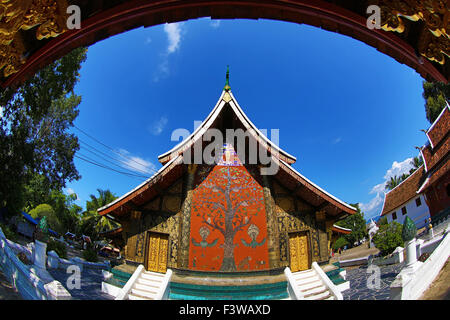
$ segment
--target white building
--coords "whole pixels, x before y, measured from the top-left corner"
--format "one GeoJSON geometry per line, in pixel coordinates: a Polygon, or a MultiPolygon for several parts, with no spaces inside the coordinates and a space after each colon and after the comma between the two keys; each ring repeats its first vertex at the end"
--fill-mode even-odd
{"type": "Polygon", "coordinates": [[[386,216],[389,223],[393,221],[403,224],[405,218],[408,216],[414,221],[418,229],[424,227],[430,217],[429,209],[427,205],[423,194],[417,192],[420,186],[423,182],[425,178],[424,173],[424,167],[422,166],[412,174],[400,184],[385,194],[385,197],[381,217],[386,216]]]}

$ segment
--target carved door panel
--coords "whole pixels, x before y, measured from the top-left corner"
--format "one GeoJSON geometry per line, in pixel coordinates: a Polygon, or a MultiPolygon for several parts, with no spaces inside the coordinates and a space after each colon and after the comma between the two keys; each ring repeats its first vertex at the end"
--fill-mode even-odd
{"type": "Polygon", "coordinates": [[[307,233],[303,232],[304,233],[295,233],[289,234],[289,240],[290,262],[290,267],[292,272],[295,272],[309,269],[309,253],[307,233]]]}
{"type": "Polygon", "coordinates": [[[148,240],[148,249],[146,269],[149,271],[165,273],[167,266],[168,242],[168,236],[163,234],[153,233],[149,233],[148,240]]]}

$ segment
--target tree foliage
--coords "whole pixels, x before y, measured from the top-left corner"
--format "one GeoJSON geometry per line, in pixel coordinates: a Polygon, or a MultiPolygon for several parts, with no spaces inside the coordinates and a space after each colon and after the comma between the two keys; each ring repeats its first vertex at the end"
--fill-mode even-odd
{"type": "Polygon", "coordinates": [[[360,211],[359,204],[350,204],[357,209],[357,213],[349,216],[346,218],[336,223],[338,226],[352,230],[352,232],[343,236],[351,246],[358,242],[367,236],[366,226],[366,222],[364,218],[364,213],[360,211]]]}
{"type": "Polygon", "coordinates": [[[349,244],[348,242],[344,236],[340,236],[342,237],[339,237],[333,245],[333,249],[335,250],[339,250],[337,249],[342,248],[349,244]]]}
{"type": "Polygon", "coordinates": [[[394,221],[388,224],[384,224],[380,225],[378,232],[373,236],[373,242],[383,256],[385,256],[391,253],[398,247],[403,247],[402,232],[402,225],[394,221]]]}
{"type": "Polygon", "coordinates": [[[436,120],[440,113],[446,105],[446,103],[450,103],[450,84],[445,84],[441,82],[428,82],[424,81],[423,84],[423,97],[425,100],[425,105],[426,117],[429,122],[432,123],[436,120]]]}
{"type": "Polygon", "coordinates": [[[80,226],[80,232],[91,237],[91,238],[96,239],[99,237],[99,233],[105,232],[119,227],[120,224],[104,216],[98,214],[97,210],[113,201],[117,198],[110,190],[97,189],[98,196],[90,194],[91,201],[86,201],[86,211],[82,215],[82,220],[80,226]]]}
{"type": "Polygon", "coordinates": [[[55,211],[50,204],[41,204],[29,212],[29,214],[33,217],[32,218],[40,220],[41,219],[45,216],[47,219],[48,224],[50,228],[59,233],[61,233],[64,231],[62,226],[55,211]]]}
{"type": "Polygon", "coordinates": [[[32,183],[36,173],[41,175],[50,189],[60,189],[64,187],[66,182],[79,179],[79,174],[73,163],[73,156],[79,148],[77,137],[67,131],[72,125],[79,112],[77,108],[82,99],[73,92],[75,84],[79,81],[79,71],[81,64],[86,58],[86,49],[79,48],[57,61],[40,70],[20,86],[16,88],[9,87],[0,91],[1,116],[0,121],[0,170],[1,174],[0,195],[0,207],[7,207],[10,214],[15,214],[28,205],[26,195],[26,185],[32,183]]]}

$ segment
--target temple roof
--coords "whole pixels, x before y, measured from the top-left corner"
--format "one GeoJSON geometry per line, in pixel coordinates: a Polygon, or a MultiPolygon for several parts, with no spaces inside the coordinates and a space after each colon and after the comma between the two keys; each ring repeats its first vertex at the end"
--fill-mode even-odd
{"type": "Polygon", "coordinates": [[[417,191],[424,180],[424,167],[423,165],[420,167],[406,179],[394,188],[385,194],[384,204],[382,209],[381,216],[383,216],[398,208],[406,203],[412,199],[418,196],[417,191]]]}
{"type": "Polygon", "coordinates": [[[212,128],[218,119],[224,112],[225,108],[229,106],[236,117],[247,131],[269,152],[274,155],[279,159],[291,164],[295,162],[296,158],[280,148],[266,137],[249,119],[240,106],[229,88],[228,81],[218,101],[213,109],[203,122],[194,131],[191,135],[182,141],[169,151],[157,157],[162,164],[176,157],[192,147],[196,141],[200,140],[208,129],[212,128]]]}
{"type": "Polygon", "coordinates": [[[450,170],[450,165],[449,161],[450,155],[450,139],[449,135],[450,127],[450,107],[448,104],[444,108],[439,116],[427,131],[426,134],[429,142],[421,148],[421,152],[424,163],[426,175],[426,179],[418,190],[418,193],[422,192],[450,170]]]}
{"type": "Polygon", "coordinates": [[[143,205],[155,197],[161,194],[161,190],[165,189],[182,177],[183,173],[187,171],[187,165],[184,158],[185,151],[194,147],[195,141],[202,141],[204,134],[211,128],[217,128],[220,118],[228,112],[227,120],[232,122],[232,126],[238,126],[248,131],[258,144],[266,150],[273,162],[277,164],[279,169],[275,174],[275,178],[282,185],[296,195],[304,199],[317,211],[322,211],[335,218],[356,213],[356,209],[317,186],[294,169],[291,165],[297,159],[280,148],[266,137],[249,119],[245,114],[234,97],[227,82],[218,101],[212,111],[202,123],[192,134],[170,150],[157,158],[164,165],[158,172],[134,189],[107,205],[97,210],[101,215],[108,214],[115,216],[122,215],[134,210],[138,210],[143,205]]]}

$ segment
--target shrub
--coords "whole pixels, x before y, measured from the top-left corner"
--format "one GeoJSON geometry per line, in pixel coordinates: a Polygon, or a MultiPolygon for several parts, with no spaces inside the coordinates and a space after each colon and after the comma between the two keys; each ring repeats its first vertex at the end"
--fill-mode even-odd
{"type": "Polygon", "coordinates": [[[382,256],[388,255],[394,251],[398,246],[403,247],[404,244],[402,238],[402,225],[396,222],[390,222],[392,223],[380,225],[378,232],[374,235],[373,240],[375,247],[379,249],[382,256]]]}
{"type": "Polygon", "coordinates": [[[85,250],[84,249],[82,253],[83,259],[84,259],[89,262],[96,262],[98,261],[98,257],[96,252],[93,248],[89,247],[85,250]]]}
{"type": "Polygon", "coordinates": [[[67,249],[65,244],[59,241],[54,240],[50,240],[47,244],[47,253],[53,250],[57,253],[60,258],[66,259],[67,257],[67,249]]]}
{"type": "Polygon", "coordinates": [[[2,224],[0,224],[0,229],[1,227],[2,231],[7,239],[11,241],[16,242],[18,236],[17,235],[11,228],[6,225],[2,224]]]}
{"type": "Polygon", "coordinates": [[[343,248],[344,246],[348,245],[348,241],[343,237],[341,237],[337,239],[333,246],[333,249],[338,250],[339,248],[343,248]]]}

